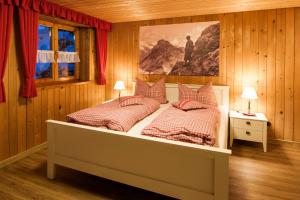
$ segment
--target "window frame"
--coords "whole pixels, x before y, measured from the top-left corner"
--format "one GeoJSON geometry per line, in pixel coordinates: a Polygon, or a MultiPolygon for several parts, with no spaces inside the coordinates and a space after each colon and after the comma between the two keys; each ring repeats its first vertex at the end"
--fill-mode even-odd
{"type": "MultiPolygon", "coordinates": [[[[57,54],[58,48],[58,29],[74,32],[75,40],[75,50],[79,55],[80,51],[80,47],[79,42],[80,41],[79,36],[79,29],[76,27],[64,25],[59,23],[55,23],[43,20],[40,19],[38,24],[43,26],[50,27],[51,27],[51,48],[54,52],[54,57],[57,62],[58,52],[57,54]]],[[[46,83],[57,82],[74,81],[79,80],[79,73],[80,63],[75,63],[75,69],[74,76],[60,77],[59,78],[58,69],[58,64],[59,63],[55,62],[51,63],[52,75],[53,76],[49,78],[45,78],[35,79],[36,83],[46,83]]]]}

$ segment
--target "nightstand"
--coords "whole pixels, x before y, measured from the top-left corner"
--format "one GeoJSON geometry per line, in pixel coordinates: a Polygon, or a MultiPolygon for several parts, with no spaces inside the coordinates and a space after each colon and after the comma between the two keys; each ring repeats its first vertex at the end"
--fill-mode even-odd
{"type": "Polygon", "coordinates": [[[230,119],[230,145],[232,148],[233,139],[236,139],[250,141],[263,143],[263,148],[265,153],[267,150],[267,119],[264,114],[260,113],[256,113],[256,116],[247,116],[242,114],[242,113],[235,111],[230,111],[229,115],[230,119]]]}

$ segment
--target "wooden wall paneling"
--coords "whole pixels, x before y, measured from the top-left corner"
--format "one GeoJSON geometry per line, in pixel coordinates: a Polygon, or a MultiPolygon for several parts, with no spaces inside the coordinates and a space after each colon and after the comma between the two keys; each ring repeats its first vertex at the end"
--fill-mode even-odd
{"type": "Polygon", "coordinates": [[[242,107],[242,100],[240,97],[242,91],[243,79],[243,28],[243,13],[235,13],[234,24],[234,38],[235,40],[234,45],[235,43],[234,52],[234,88],[230,88],[230,90],[233,90],[234,95],[234,99],[230,99],[233,100],[235,110],[240,110],[242,107]]]}
{"type": "Polygon", "coordinates": [[[96,88],[98,95],[97,100],[96,98],[96,103],[97,105],[103,102],[104,100],[104,95],[103,94],[104,90],[102,90],[106,87],[104,86],[97,85],[96,88]]]}
{"type": "Polygon", "coordinates": [[[71,87],[70,85],[70,89],[69,94],[70,94],[69,99],[70,103],[69,107],[70,107],[69,113],[72,113],[76,111],[76,86],[72,85],[71,87]]]}
{"type": "MultiPolygon", "coordinates": [[[[244,72],[248,73],[243,75],[246,76],[247,81],[245,86],[251,86],[255,87],[256,91],[258,91],[259,65],[259,39],[258,34],[259,36],[258,26],[258,22],[263,19],[258,19],[258,11],[253,11],[255,12],[250,12],[250,49],[249,62],[246,69],[247,71],[244,72]]],[[[255,112],[259,111],[258,110],[258,103],[257,105],[258,100],[255,100],[251,102],[251,109],[255,112]]],[[[247,108],[247,105],[244,107],[247,108]]]]}
{"type": "Polygon", "coordinates": [[[97,72],[96,74],[97,69],[97,65],[96,52],[95,39],[95,31],[94,29],[90,29],[90,32],[91,36],[90,36],[92,41],[91,42],[91,49],[90,54],[91,52],[90,64],[89,62],[90,66],[89,68],[90,70],[90,80],[97,80],[97,72]]]}
{"type": "MultiPolygon", "coordinates": [[[[240,97],[244,86],[252,86],[256,88],[259,98],[257,101],[252,101],[252,109],[266,114],[270,123],[268,130],[268,134],[270,138],[282,139],[295,141],[300,139],[300,128],[297,124],[297,117],[300,117],[300,109],[297,104],[300,95],[296,89],[299,85],[296,78],[298,71],[297,67],[300,63],[297,59],[299,56],[297,28],[300,22],[299,14],[300,10],[297,8],[283,9],[256,11],[202,16],[198,16],[141,21],[126,23],[119,23],[113,24],[113,29],[109,39],[110,48],[109,46],[108,76],[111,81],[106,88],[106,95],[109,99],[117,94],[113,89],[113,85],[115,81],[124,77],[127,84],[137,76],[142,79],[148,81],[155,81],[163,76],[157,75],[142,75],[138,73],[139,57],[139,26],[195,22],[221,20],[220,61],[220,76],[216,77],[178,76],[166,76],[166,82],[174,82],[203,84],[210,80],[219,85],[226,84],[231,86],[230,94],[231,108],[238,110],[243,110],[247,109],[247,101],[241,99],[240,97]]],[[[133,88],[128,88],[128,91],[133,90],[133,88]]]]}
{"type": "Polygon", "coordinates": [[[123,32],[122,27],[118,26],[117,26],[115,27],[117,31],[114,34],[115,38],[114,39],[115,44],[117,44],[118,45],[114,45],[114,55],[119,59],[114,60],[113,64],[113,72],[112,81],[110,86],[111,91],[109,92],[111,93],[110,98],[117,97],[114,95],[116,95],[115,91],[113,89],[114,85],[116,81],[117,80],[121,78],[117,75],[123,73],[121,63],[122,59],[121,55],[124,51],[122,48],[122,43],[121,45],[122,38],[119,39],[119,35],[122,36],[123,32]]]}
{"type": "Polygon", "coordinates": [[[93,97],[92,88],[93,90],[93,85],[92,84],[88,84],[87,87],[87,107],[91,107],[92,105],[93,97]]]}
{"type": "MultiPolygon", "coordinates": [[[[115,47],[114,42],[114,38],[115,38],[113,34],[116,32],[114,31],[108,33],[108,47],[107,51],[108,53],[107,57],[106,74],[106,81],[107,81],[105,89],[106,91],[106,99],[110,99],[111,98],[111,94],[113,81],[113,77],[114,59],[114,50],[113,48],[115,47]]],[[[114,25],[112,25],[112,26],[114,30],[114,25]]]]}
{"type": "Polygon", "coordinates": [[[28,149],[34,146],[34,102],[33,104],[34,99],[27,99],[27,109],[26,120],[27,128],[26,126],[27,138],[26,136],[27,144],[27,149],[28,149]]]}
{"type": "Polygon", "coordinates": [[[105,86],[99,86],[100,96],[98,100],[97,98],[97,102],[99,102],[96,104],[99,104],[104,102],[105,100],[106,93],[105,92],[105,86]]]}
{"type": "Polygon", "coordinates": [[[286,32],[285,53],[285,57],[284,80],[284,138],[282,139],[291,141],[293,140],[294,132],[294,96],[293,98],[294,90],[294,78],[295,56],[295,21],[294,8],[290,8],[286,9],[286,32]]]}
{"type": "Polygon", "coordinates": [[[276,69],[275,85],[276,89],[275,120],[275,134],[276,138],[281,139],[285,138],[284,137],[284,114],[285,116],[284,109],[284,78],[285,56],[285,44],[286,40],[285,35],[286,31],[285,26],[286,18],[285,13],[285,9],[278,9],[277,12],[277,21],[276,42],[276,66],[275,71],[276,69]]]}
{"type": "MultiPolygon", "coordinates": [[[[0,158],[1,160],[9,157],[10,155],[10,149],[9,144],[10,146],[9,138],[9,134],[8,112],[8,103],[1,103],[0,106],[0,119],[1,123],[0,134],[0,158]]],[[[6,69],[6,73],[3,80],[6,93],[7,95],[8,87],[8,78],[7,67],[6,69]]]]}
{"type": "MultiPolygon", "coordinates": [[[[251,59],[251,42],[254,42],[252,41],[251,40],[251,16],[250,12],[246,12],[244,13],[243,14],[243,46],[242,53],[243,51],[242,57],[243,55],[242,72],[242,83],[241,88],[242,86],[241,93],[245,86],[252,86],[250,85],[251,73],[252,75],[250,66],[251,64],[250,57],[251,59]]],[[[246,101],[242,99],[242,105],[241,109],[245,111],[245,110],[247,107],[247,101],[246,101]]]]}
{"type": "Polygon", "coordinates": [[[15,122],[15,127],[17,124],[17,136],[18,134],[17,143],[17,151],[18,153],[22,152],[26,150],[26,142],[27,144],[26,135],[26,100],[22,99],[19,99],[18,101],[19,105],[17,108],[17,118],[15,122]]]}
{"type": "Polygon", "coordinates": [[[54,90],[54,120],[59,120],[60,116],[59,105],[60,107],[60,89],[59,87],[55,87],[54,90]]]}
{"type": "MultiPolygon", "coordinates": [[[[17,81],[9,81],[8,84],[8,90],[6,90],[6,94],[8,107],[8,111],[7,115],[8,119],[9,144],[9,149],[10,155],[14,155],[18,153],[18,139],[19,139],[18,135],[17,124],[16,125],[17,119],[18,95],[17,85],[17,81]]],[[[16,51],[15,45],[14,43],[10,45],[9,54],[9,58],[13,58],[8,60],[8,65],[6,71],[8,75],[8,80],[12,80],[16,78],[18,73],[17,68],[19,67],[17,66],[16,51]]],[[[13,28],[11,36],[13,38],[15,38],[15,28],[13,28]]]]}
{"type": "MultiPolygon", "coordinates": [[[[26,131],[26,100],[22,98],[18,98],[17,116],[17,121],[18,139],[18,153],[26,150],[27,143],[26,136],[27,132],[26,131]]],[[[20,88],[20,83],[18,80],[18,88],[20,88]]]]}
{"type": "Polygon", "coordinates": [[[88,106],[88,87],[87,86],[89,85],[85,84],[83,85],[84,89],[84,108],[87,108],[88,106]]]}
{"type": "Polygon", "coordinates": [[[41,88],[41,143],[46,142],[47,140],[47,127],[46,120],[48,119],[48,115],[47,111],[48,107],[48,90],[44,89],[46,88],[41,88]]]}
{"type": "Polygon", "coordinates": [[[55,113],[54,111],[55,107],[54,98],[58,98],[54,96],[54,88],[50,88],[46,90],[48,94],[47,105],[47,119],[55,119],[55,113]]]}
{"type": "Polygon", "coordinates": [[[38,96],[33,99],[33,111],[34,111],[33,115],[34,119],[33,118],[34,130],[34,137],[33,141],[34,141],[33,145],[35,146],[39,144],[41,144],[42,138],[42,109],[41,100],[42,102],[41,88],[37,88],[37,92],[38,96]]]}
{"type": "Polygon", "coordinates": [[[65,116],[69,114],[70,114],[70,101],[71,103],[70,94],[70,88],[72,88],[68,85],[69,86],[65,87],[65,114],[64,119],[65,121],[65,116]]]}
{"type": "Polygon", "coordinates": [[[133,34],[134,32],[132,23],[128,23],[129,31],[128,30],[127,43],[127,50],[128,54],[127,59],[127,66],[126,66],[128,70],[125,72],[127,72],[126,77],[127,75],[126,82],[126,94],[128,95],[132,94],[129,92],[132,91],[132,78],[133,63],[135,59],[133,57],[133,49],[134,39],[133,34]]]}
{"type": "Polygon", "coordinates": [[[269,121],[271,125],[268,129],[268,135],[271,139],[275,137],[274,131],[275,125],[275,90],[276,92],[275,85],[275,81],[276,71],[275,67],[276,55],[276,44],[277,22],[277,11],[275,10],[268,10],[270,11],[266,11],[268,15],[268,40],[267,61],[267,91],[266,114],[269,121]]]}
{"type": "MultiPolygon", "coordinates": [[[[230,99],[234,99],[234,76],[235,66],[234,59],[235,61],[234,46],[234,16],[235,18],[234,14],[227,14],[225,17],[225,21],[226,41],[226,71],[224,76],[226,76],[226,86],[227,84],[230,88],[230,99]]],[[[230,104],[230,108],[232,109],[234,108],[233,101],[231,101],[230,104]]]]}
{"type": "MultiPolygon", "coordinates": [[[[96,84],[92,84],[91,90],[92,94],[89,98],[91,97],[92,103],[91,101],[91,105],[92,107],[97,105],[97,95],[96,94],[98,87],[96,84]]],[[[104,88],[104,93],[106,93],[105,89],[107,88],[104,88]]],[[[104,98],[105,100],[105,95],[104,98]]]]}
{"type": "MultiPolygon", "coordinates": [[[[133,42],[132,47],[133,47],[132,51],[133,57],[132,74],[132,80],[134,80],[138,77],[138,73],[139,59],[139,51],[136,51],[136,49],[139,49],[139,25],[137,23],[133,23],[133,42]]],[[[131,89],[134,90],[134,88],[131,89]]]]}
{"type": "Polygon", "coordinates": [[[96,91],[97,91],[96,95],[97,93],[96,101],[96,105],[101,104],[104,100],[105,96],[104,98],[104,93],[102,92],[106,91],[103,89],[105,89],[104,87],[106,86],[99,85],[95,86],[97,87],[96,91]]]}
{"type": "Polygon", "coordinates": [[[79,96],[80,94],[79,99],[79,110],[84,109],[85,105],[84,107],[84,87],[85,86],[81,85],[79,87],[79,96]]]}
{"type": "Polygon", "coordinates": [[[94,97],[93,104],[94,106],[99,104],[100,103],[99,100],[99,95],[100,97],[99,91],[101,86],[98,85],[94,85],[94,97]]]}
{"type": "Polygon", "coordinates": [[[219,62],[219,66],[223,66],[221,67],[219,67],[219,82],[218,80],[217,84],[226,84],[226,75],[225,75],[227,67],[227,61],[226,63],[227,57],[227,51],[226,44],[227,40],[226,35],[226,15],[228,14],[225,14],[220,17],[220,50],[219,55],[220,57],[219,62]]]}
{"type": "MultiPolygon", "coordinates": [[[[123,36],[121,41],[120,39],[120,44],[123,51],[121,54],[121,58],[122,58],[120,65],[121,65],[121,71],[116,73],[120,74],[119,75],[119,78],[116,80],[115,81],[119,80],[123,80],[127,89],[128,89],[128,69],[130,72],[129,65],[129,56],[130,52],[128,52],[129,40],[128,42],[129,38],[130,26],[128,26],[128,23],[124,23],[122,28],[123,30],[123,36]]],[[[122,92],[124,94],[122,95],[127,95],[127,90],[126,90],[122,92]]],[[[116,96],[118,92],[116,90],[115,92],[116,96]]]]}
{"type": "Polygon", "coordinates": [[[124,26],[128,28],[124,28],[123,37],[122,43],[124,51],[123,50],[122,57],[123,57],[122,68],[121,76],[120,80],[123,80],[125,85],[126,90],[122,91],[122,95],[126,96],[128,92],[128,71],[130,71],[129,59],[130,53],[128,50],[130,45],[129,44],[129,37],[130,27],[128,24],[130,23],[125,23],[124,26]]]}
{"type": "Polygon", "coordinates": [[[81,110],[80,109],[80,85],[76,85],[75,88],[75,96],[76,94],[75,99],[75,111],[81,110]]]}
{"type": "Polygon", "coordinates": [[[300,88],[300,61],[300,8],[295,8],[295,58],[294,85],[294,141],[300,142],[300,88]]]}
{"type": "MultiPolygon", "coordinates": [[[[96,95],[97,85],[95,85],[91,84],[92,88],[91,86],[91,95],[89,95],[89,98],[91,98],[91,107],[95,107],[93,106],[97,105],[96,98],[97,100],[96,95]]],[[[104,92],[106,92],[105,89],[104,87],[104,92]]],[[[104,98],[105,100],[105,95],[104,98]]]]}
{"type": "Polygon", "coordinates": [[[64,121],[65,119],[66,111],[65,113],[66,107],[66,90],[64,86],[60,86],[62,87],[59,87],[59,109],[58,107],[59,111],[59,120],[64,121]]]}
{"type": "Polygon", "coordinates": [[[123,31],[122,27],[118,27],[118,30],[121,30],[116,33],[118,35],[123,38],[119,38],[117,35],[117,41],[114,41],[118,43],[118,46],[115,48],[118,48],[122,51],[118,51],[116,52],[118,59],[119,60],[114,61],[113,76],[111,88],[112,90],[112,98],[116,97],[117,95],[116,91],[113,89],[115,82],[121,78],[119,75],[120,75],[124,72],[122,71],[123,69],[122,63],[123,59],[123,53],[125,53],[123,47],[122,43],[124,34],[123,33],[124,29],[123,31]]]}
{"type": "Polygon", "coordinates": [[[258,11],[257,20],[258,18],[258,54],[258,86],[257,90],[258,98],[257,103],[258,101],[258,112],[266,113],[267,89],[267,63],[268,43],[268,13],[265,11],[258,11]]]}

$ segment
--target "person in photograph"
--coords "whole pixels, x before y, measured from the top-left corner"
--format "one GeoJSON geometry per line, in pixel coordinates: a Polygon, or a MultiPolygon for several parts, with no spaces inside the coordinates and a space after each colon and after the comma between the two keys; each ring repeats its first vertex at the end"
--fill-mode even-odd
{"type": "Polygon", "coordinates": [[[188,66],[191,64],[192,56],[194,46],[193,42],[190,37],[189,35],[187,36],[186,37],[187,40],[185,48],[185,53],[184,57],[185,65],[188,66]]]}

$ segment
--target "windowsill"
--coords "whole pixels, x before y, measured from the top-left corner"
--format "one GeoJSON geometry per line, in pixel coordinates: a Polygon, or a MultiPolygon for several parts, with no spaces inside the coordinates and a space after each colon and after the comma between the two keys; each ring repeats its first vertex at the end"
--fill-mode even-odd
{"type": "Polygon", "coordinates": [[[36,83],[37,88],[54,87],[59,87],[69,85],[81,85],[93,82],[95,81],[85,81],[75,80],[71,80],[69,81],[55,81],[40,83],[36,83]]]}

